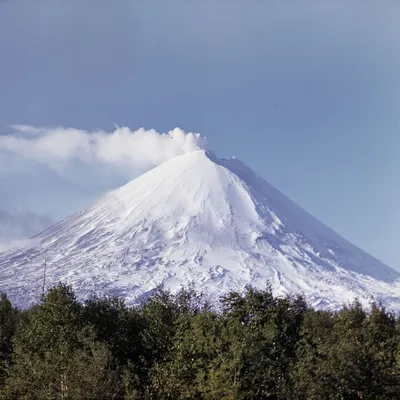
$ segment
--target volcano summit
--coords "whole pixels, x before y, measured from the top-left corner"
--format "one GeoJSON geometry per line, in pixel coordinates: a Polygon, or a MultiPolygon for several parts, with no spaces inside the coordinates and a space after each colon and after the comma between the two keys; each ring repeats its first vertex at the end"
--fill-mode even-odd
{"type": "Polygon", "coordinates": [[[268,280],[277,294],[303,293],[310,303],[319,308],[335,308],[357,297],[366,304],[373,298],[394,310],[400,310],[400,274],[350,243],[296,205],[237,159],[220,160],[211,152],[198,150],[171,159],[104,197],[89,207],[65,219],[34,238],[35,246],[0,253],[0,291],[5,291],[16,304],[25,305],[37,300],[41,291],[44,261],[47,261],[47,286],[62,281],[73,286],[79,297],[83,298],[93,292],[121,296],[129,303],[134,303],[145,297],[160,285],[173,291],[190,284],[213,300],[230,290],[242,291],[246,284],[264,288],[268,280]]]}

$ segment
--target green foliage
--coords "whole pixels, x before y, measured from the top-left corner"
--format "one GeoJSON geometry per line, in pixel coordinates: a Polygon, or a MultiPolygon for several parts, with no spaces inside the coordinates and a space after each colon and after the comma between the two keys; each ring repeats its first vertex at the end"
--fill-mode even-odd
{"type": "Polygon", "coordinates": [[[0,297],[0,388],[3,383],[4,377],[7,370],[10,364],[13,348],[12,339],[16,333],[18,321],[18,310],[14,308],[9,300],[5,294],[1,294],[0,297]]]}
{"type": "Polygon", "coordinates": [[[19,353],[20,348],[16,348],[15,364],[11,370],[2,394],[4,399],[29,399],[36,400],[61,398],[62,399],[115,399],[123,391],[118,379],[118,370],[111,370],[112,361],[111,353],[105,344],[94,340],[94,334],[88,329],[76,333],[74,340],[74,349],[67,343],[62,343],[56,348],[46,351],[40,355],[19,353]]]}
{"type": "Polygon", "coordinates": [[[299,399],[318,399],[322,398],[331,399],[395,399],[400,397],[400,388],[399,371],[397,363],[400,338],[399,334],[396,330],[396,322],[394,316],[372,303],[370,313],[365,312],[359,303],[355,302],[350,306],[335,314],[324,312],[309,312],[304,321],[302,328],[302,338],[298,345],[297,361],[292,376],[299,399]]]}
{"type": "Polygon", "coordinates": [[[82,317],[85,324],[93,325],[97,340],[107,344],[114,358],[121,364],[125,365],[130,361],[135,363],[139,363],[139,358],[143,351],[141,341],[139,337],[142,331],[142,327],[143,323],[137,310],[133,308],[131,309],[127,308],[123,300],[116,298],[101,298],[93,297],[86,301],[82,313],[82,317]]]}
{"type": "Polygon", "coordinates": [[[76,332],[81,330],[83,326],[82,311],[82,305],[77,301],[71,288],[61,284],[56,287],[50,289],[46,295],[42,296],[41,304],[33,307],[28,311],[20,333],[16,339],[15,345],[20,348],[20,352],[24,353],[41,355],[50,350],[56,349],[63,345],[74,347],[76,338],[76,332]]]}
{"type": "Polygon", "coordinates": [[[222,298],[219,308],[213,309],[191,289],[181,291],[175,295],[160,289],[139,306],[129,308],[119,298],[101,298],[93,297],[81,304],[70,287],[60,284],[43,296],[40,303],[23,312],[15,309],[4,294],[0,300],[0,399],[12,400],[17,399],[118,399],[247,400],[346,400],[361,399],[388,400],[400,398],[400,321],[391,313],[373,302],[367,311],[357,301],[337,312],[319,311],[309,308],[302,298],[276,297],[269,286],[264,291],[248,288],[242,293],[230,293],[222,298]]]}
{"type": "Polygon", "coordinates": [[[225,317],[229,326],[230,334],[234,339],[232,354],[239,358],[234,373],[234,383],[239,386],[237,398],[276,398],[285,396],[290,389],[291,383],[288,378],[295,359],[296,346],[299,339],[300,329],[304,314],[306,310],[306,305],[302,298],[291,299],[274,297],[271,288],[267,287],[264,291],[248,288],[245,294],[241,296],[235,292],[222,300],[225,306],[225,317]]]}

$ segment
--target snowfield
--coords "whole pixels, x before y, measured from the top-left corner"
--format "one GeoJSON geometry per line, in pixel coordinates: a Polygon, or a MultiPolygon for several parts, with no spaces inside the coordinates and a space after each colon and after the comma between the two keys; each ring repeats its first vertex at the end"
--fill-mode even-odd
{"type": "Polygon", "coordinates": [[[350,243],[314,218],[283,195],[236,158],[220,161],[212,152],[198,150],[171,159],[101,199],[88,208],[73,215],[35,237],[35,247],[26,247],[0,253],[0,291],[5,291],[17,305],[26,306],[38,300],[41,292],[44,262],[47,262],[47,286],[61,281],[72,285],[80,298],[85,298],[92,293],[123,296],[130,305],[146,298],[159,284],[174,291],[191,284],[212,300],[231,290],[241,291],[248,284],[264,288],[268,280],[277,294],[303,293],[310,303],[318,308],[337,308],[357,297],[365,304],[374,299],[393,310],[400,310],[400,274],[350,243]]]}

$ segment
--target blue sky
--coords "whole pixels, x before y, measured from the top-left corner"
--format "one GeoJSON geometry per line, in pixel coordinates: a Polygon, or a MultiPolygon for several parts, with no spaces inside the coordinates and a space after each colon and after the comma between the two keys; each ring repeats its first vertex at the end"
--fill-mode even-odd
{"type": "MultiPolygon", "coordinates": [[[[186,131],[202,133],[219,157],[237,156],[300,205],[347,238],[393,267],[400,268],[400,215],[398,208],[400,197],[400,49],[400,3],[393,1],[244,1],[230,0],[181,1],[26,0],[2,0],[0,5],[0,131],[2,136],[14,134],[10,124],[113,131],[115,123],[135,130],[141,127],[166,132],[178,126],[186,131]]],[[[55,167],[48,162],[0,150],[0,208],[11,210],[19,209],[51,214],[58,218],[75,210],[103,192],[119,185],[139,172],[128,163],[129,171],[74,159],[55,167]]]]}

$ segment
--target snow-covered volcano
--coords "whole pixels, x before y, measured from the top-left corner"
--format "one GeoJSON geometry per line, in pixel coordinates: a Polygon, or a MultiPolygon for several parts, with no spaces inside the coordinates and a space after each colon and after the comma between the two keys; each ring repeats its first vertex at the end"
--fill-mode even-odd
{"type": "Polygon", "coordinates": [[[160,285],[173,290],[191,284],[213,299],[230,290],[242,290],[247,283],[257,287],[265,287],[268,280],[278,294],[303,293],[314,306],[334,308],[357,297],[366,302],[374,298],[393,309],[400,309],[400,274],[351,244],[296,205],[237,159],[219,160],[210,152],[199,150],[173,158],[106,196],[88,208],[73,215],[35,237],[36,247],[18,249],[0,254],[0,291],[6,291],[17,304],[25,305],[39,297],[41,291],[44,261],[47,261],[47,285],[62,281],[72,285],[81,298],[91,293],[121,295],[130,303],[138,301],[160,285]]]}

